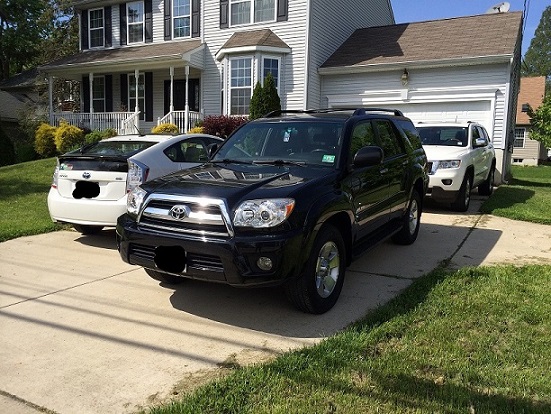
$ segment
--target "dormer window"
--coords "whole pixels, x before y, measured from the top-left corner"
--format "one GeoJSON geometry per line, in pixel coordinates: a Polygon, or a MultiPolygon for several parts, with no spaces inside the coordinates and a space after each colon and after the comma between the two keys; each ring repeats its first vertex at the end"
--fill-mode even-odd
{"type": "Polygon", "coordinates": [[[173,31],[174,29],[173,38],[191,37],[191,7],[190,0],[173,0],[173,31]]]}
{"type": "Polygon", "coordinates": [[[93,9],[89,11],[89,42],[90,48],[104,47],[104,8],[98,9],[93,9]]]}
{"type": "Polygon", "coordinates": [[[276,7],[275,0],[230,0],[230,23],[232,26],[245,24],[270,21],[275,21],[276,17],[275,15],[276,7]]]}
{"type": "Polygon", "coordinates": [[[127,3],[127,28],[128,44],[142,42],[144,42],[144,3],[140,1],[135,2],[127,3]]]}

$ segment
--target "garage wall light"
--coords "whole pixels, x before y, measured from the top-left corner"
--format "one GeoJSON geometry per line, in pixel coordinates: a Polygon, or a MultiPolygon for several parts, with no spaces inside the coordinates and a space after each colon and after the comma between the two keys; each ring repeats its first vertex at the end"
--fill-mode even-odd
{"type": "Polygon", "coordinates": [[[403,86],[406,86],[408,84],[409,80],[409,73],[406,68],[404,70],[401,76],[401,81],[403,86]]]}

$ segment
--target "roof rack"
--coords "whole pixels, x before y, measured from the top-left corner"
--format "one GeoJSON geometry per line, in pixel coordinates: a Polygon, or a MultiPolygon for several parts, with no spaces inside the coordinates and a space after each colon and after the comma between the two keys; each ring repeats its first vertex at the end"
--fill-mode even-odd
{"type": "Polygon", "coordinates": [[[384,112],[391,113],[396,116],[403,116],[403,114],[400,110],[396,109],[383,108],[373,107],[368,107],[366,108],[359,108],[355,110],[353,115],[364,115],[368,112],[384,112]]]}
{"type": "Polygon", "coordinates": [[[320,109],[298,110],[276,110],[269,113],[264,116],[266,118],[277,117],[284,114],[300,114],[319,113],[342,112],[349,112],[353,111],[352,116],[365,115],[369,112],[381,112],[390,113],[396,116],[403,116],[403,114],[400,110],[396,109],[382,108],[370,107],[365,108],[360,108],[356,109],[352,108],[324,108],[320,109]]]}
{"type": "Polygon", "coordinates": [[[277,117],[284,114],[300,114],[308,112],[309,111],[299,110],[275,110],[270,112],[264,116],[266,118],[277,117]]]}

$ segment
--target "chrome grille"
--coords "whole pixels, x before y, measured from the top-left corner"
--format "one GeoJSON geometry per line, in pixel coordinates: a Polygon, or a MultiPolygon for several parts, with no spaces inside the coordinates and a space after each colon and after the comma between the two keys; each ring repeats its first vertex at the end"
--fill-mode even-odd
{"type": "Polygon", "coordinates": [[[223,237],[229,237],[234,236],[226,206],[223,200],[216,199],[158,194],[152,194],[146,201],[143,209],[138,218],[138,225],[146,227],[153,228],[176,233],[184,233],[198,236],[207,235],[223,237]],[[178,216],[171,214],[171,209],[178,208],[186,213],[178,216]]]}

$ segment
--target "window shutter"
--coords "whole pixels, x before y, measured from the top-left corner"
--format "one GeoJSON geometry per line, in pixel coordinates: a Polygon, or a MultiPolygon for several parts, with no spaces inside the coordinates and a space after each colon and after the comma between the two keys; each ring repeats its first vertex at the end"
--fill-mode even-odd
{"type": "Polygon", "coordinates": [[[88,75],[83,75],[82,80],[81,86],[82,86],[83,108],[83,112],[86,113],[90,112],[90,86],[89,79],[88,75]]]}
{"type": "Polygon", "coordinates": [[[120,4],[120,45],[127,45],[127,10],[126,3],[122,3],[124,4],[120,4]]]}
{"type": "Polygon", "coordinates": [[[105,75],[105,107],[106,112],[113,112],[113,101],[112,84],[113,76],[111,75],[105,75]]]}
{"type": "Polygon", "coordinates": [[[191,21],[192,32],[191,33],[191,37],[195,38],[200,36],[200,0],[192,0],[191,21]]]}
{"type": "Polygon", "coordinates": [[[125,107],[127,112],[132,112],[133,110],[134,109],[130,110],[129,106],[128,95],[128,75],[126,74],[121,74],[120,77],[120,95],[121,93],[120,99],[121,105],[125,107]]]}
{"type": "Polygon", "coordinates": [[[152,122],[153,120],[153,72],[145,72],[145,122],[152,122]]]}
{"type": "Polygon", "coordinates": [[[229,0],[220,0],[220,28],[228,28],[229,26],[229,0]]]}
{"type": "Polygon", "coordinates": [[[105,47],[112,47],[112,10],[111,6],[106,6],[104,9],[104,13],[105,41],[105,47]]]}
{"type": "Polygon", "coordinates": [[[287,21],[288,19],[288,0],[277,0],[277,21],[287,21]]]}
{"type": "Polygon", "coordinates": [[[172,20],[171,22],[172,16],[172,7],[171,0],[164,0],[164,40],[171,40],[172,38],[172,20]]]}
{"type": "Polygon", "coordinates": [[[88,25],[88,10],[82,10],[81,13],[81,50],[85,50],[89,48],[88,35],[89,35],[88,30],[89,32],[88,25]]]}
{"type": "Polygon", "coordinates": [[[153,28],[152,5],[152,0],[145,0],[145,40],[146,43],[149,43],[153,41],[153,28]]]}

